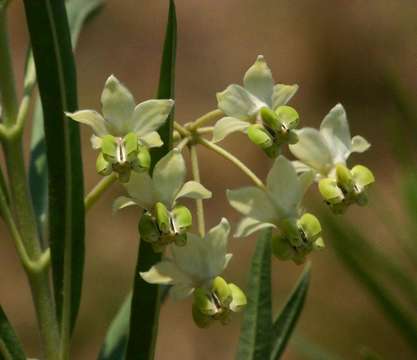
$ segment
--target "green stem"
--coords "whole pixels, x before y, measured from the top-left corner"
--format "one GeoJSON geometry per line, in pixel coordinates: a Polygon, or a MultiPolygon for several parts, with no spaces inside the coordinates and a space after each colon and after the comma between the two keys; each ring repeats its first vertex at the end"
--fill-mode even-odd
{"type": "Polygon", "coordinates": [[[205,124],[209,122],[217,120],[225,115],[224,114],[221,110],[216,109],[200,117],[187,126],[188,131],[194,131],[196,130],[205,124]]]}
{"type": "Polygon", "coordinates": [[[191,133],[184,127],[178,123],[176,122],[174,122],[174,129],[183,137],[187,137],[191,136],[191,133]]]}
{"type": "Polygon", "coordinates": [[[252,180],[255,185],[264,190],[265,186],[261,180],[244,164],[237,158],[229,152],[221,147],[209,141],[202,138],[200,138],[196,141],[202,145],[211,150],[215,152],[232,163],[242,171],[246,175],[252,180]]]}
{"type": "MultiPolygon", "coordinates": [[[[205,225],[204,208],[202,199],[196,199],[196,208],[198,225],[198,229],[199,233],[202,238],[205,236],[205,225]]],[[[196,182],[201,183],[198,160],[198,156],[196,148],[196,145],[191,145],[190,148],[191,161],[191,165],[193,177],[196,182]]]]}
{"type": "Polygon", "coordinates": [[[100,181],[87,195],[84,202],[85,204],[85,208],[86,212],[91,209],[91,208],[97,201],[101,196],[117,179],[116,173],[112,173],[112,174],[100,180],[100,181]]]}

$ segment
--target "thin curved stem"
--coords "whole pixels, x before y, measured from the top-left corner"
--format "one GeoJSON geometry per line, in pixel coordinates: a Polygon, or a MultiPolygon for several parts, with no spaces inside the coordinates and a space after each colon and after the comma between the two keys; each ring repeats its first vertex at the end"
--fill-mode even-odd
{"type": "Polygon", "coordinates": [[[250,169],[231,153],[219,146],[203,138],[199,138],[197,141],[202,145],[211,150],[215,152],[232,163],[242,171],[246,175],[252,180],[255,185],[262,189],[265,189],[265,185],[263,183],[250,169]]]}
{"type": "Polygon", "coordinates": [[[112,173],[112,174],[100,180],[100,181],[86,196],[84,202],[85,206],[85,210],[86,212],[91,209],[91,208],[97,201],[101,196],[117,179],[116,173],[112,173]]]}
{"type": "Polygon", "coordinates": [[[198,118],[187,126],[186,128],[190,131],[194,131],[206,124],[206,123],[217,120],[222,117],[224,116],[224,114],[221,110],[217,109],[212,111],[211,111],[198,118]]]}
{"type": "MultiPolygon", "coordinates": [[[[204,207],[202,199],[196,199],[196,209],[198,225],[198,230],[201,237],[204,238],[206,230],[205,225],[204,207]]],[[[201,183],[200,173],[199,169],[198,156],[195,143],[190,146],[191,166],[193,177],[196,182],[201,183]]]]}

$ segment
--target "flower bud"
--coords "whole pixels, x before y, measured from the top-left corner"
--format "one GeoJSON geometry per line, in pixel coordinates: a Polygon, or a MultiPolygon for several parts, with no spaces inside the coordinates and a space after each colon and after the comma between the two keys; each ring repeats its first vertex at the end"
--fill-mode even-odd
{"type": "Polygon", "coordinates": [[[172,221],[174,229],[175,234],[180,234],[186,232],[186,230],[190,228],[192,224],[192,215],[189,209],[186,207],[182,205],[176,205],[172,211],[172,221]]]}
{"type": "Polygon", "coordinates": [[[156,221],[159,229],[161,233],[167,234],[171,232],[171,226],[170,215],[166,207],[163,203],[159,202],[158,201],[155,205],[155,211],[156,221]]]}
{"type": "Polygon", "coordinates": [[[262,149],[266,149],[272,146],[273,144],[273,140],[270,134],[264,129],[263,129],[261,125],[255,124],[248,127],[247,134],[250,140],[256,145],[262,148],[262,149]]]}
{"type": "Polygon", "coordinates": [[[135,166],[135,170],[138,171],[148,170],[150,168],[151,160],[151,156],[149,150],[145,147],[140,147],[137,154],[137,160],[138,161],[134,162],[135,166]]]}
{"type": "Polygon", "coordinates": [[[112,165],[104,158],[103,153],[100,152],[97,158],[96,163],[96,171],[101,175],[106,176],[111,174],[112,172],[112,165]]]}
{"type": "Polygon", "coordinates": [[[354,185],[354,181],[351,173],[347,167],[341,164],[337,164],[339,165],[336,165],[336,173],[337,183],[341,188],[345,190],[345,193],[350,193],[353,191],[354,185]]]}
{"type": "Polygon", "coordinates": [[[322,231],[321,225],[318,219],[313,215],[309,213],[304,213],[300,218],[297,222],[297,223],[303,234],[303,236],[308,243],[312,243],[316,241],[320,236],[322,231]]]}
{"type": "Polygon", "coordinates": [[[149,212],[145,212],[141,217],[139,223],[139,232],[141,239],[142,239],[147,242],[154,243],[158,242],[160,237],[160,232],[155,221],[152,216],[149,212]]]}
{"type": "Polygon", "coordinates": [[[319,181],[319,190],[322,196],[325,200],[329,204],[333,205],[341,203],[344,199],[344,195],[342,191],[337,185],[336,181],[334,179],[328,178],[324,178],[319,181]]]}
{"type": "Polygon", "coordinates": [[[198,288],[194,291],[193,306],[201,313],[205,315],[211,316],[216,314],[218,310],[217,309],[211,298],[210,294],[208,294],[206,290],[202,288],[198,288]]]}
{"type": "Polygon", "coordinates": [[[199,328],[206,328],[210,325],[213,320],[211,316],[203,314],[194,303],[192,306],[192,316],[195,323],[199,328]]]}
{"type": "Polygon", "coordinates": [[[299,140],[299,138],[297,134],[294,131],[290,130],[288,132],[287,138],[287,142],[291,145],[297,144],[299,140]]]}
{"type": "Polygon", "coordinates": [[[295,251],[294,249],[285,238],[282,234],[277,234],[272,236],[272,251],[275,256],[279,259],[284,260],[289,260],[293,258],[295,251]]]}
{"type": "Polygon", "coordinates": [[[278,131],[281,127],[283,125],[279,122],[278,117],[276,113],[270,109],[266,107],[263,107],[260,111],[260,115],[263,122],[274,131],[278,131]]]}
{"type": "Polygon", "coordinates": [[[232,298],[233,299],[229,306],[231,311],[235,312],[239,312],[245,307],[247,303],[247,299],[245,294],[239,287],[232,283],[229,283],[228,285],[231,292],[232,298]]]}
{"type": "Polygon", "coordinates": [[[215,302],[217,301],[220,303],[216,304],[216,305],[221,308],[228,308],[233,299],[231,290],[226,282],[222,277],[218,276],[213,280],[212,287],[212,294],[213,292],[215,298],[215,302]]]}
{"type": "Polygon", "coordinates": [[[271,146],[263,150],[266,154],[268,157],[273,159],[277,157],[281,152],[281,148],[279,144],[275,143],[274,142],[271,146]]]}
{"type": "Polygon", "coordinates": [[[112,163],[116,162],[117,152],[118,147],[116,139],[111,135],[106,135],[101,138],[102,140],[101,147],[101,151],[104,157],[108,162],[112,163]]]}
{"type": "Polygon", "coordinates": [[[375,178],[372,172],[366,167],[361,165],[357,165],[352,168],[351,172],[356,186],[358,187],[365,188],[375,182],[375,178]]]}
{"type": "Polygon", "coordinates": [[[296,220],[292,218],[287,218],[280,222],[279,226],[281,230],[283,235],[285,238],[291,245],[296,247],[302,245],[303,242],[296,220]]]}
{"type": "Polygon", "coordinates": [[[136,133],[130,132],[123,139],[123,143],[126,159],[129,162],[135,161],[138,153],[138,137],[136,133]]]}
{"type": "Polygon", "coordinates": [[[289,130],[295,129],[298,126],[299,122],[299,115],[297,111],[293,108],[289,106],[285,105],[281,106],[279,106],[275,111],[277,118],[279,123],[282,124],[280,131],[285,133],[289,130]]]}

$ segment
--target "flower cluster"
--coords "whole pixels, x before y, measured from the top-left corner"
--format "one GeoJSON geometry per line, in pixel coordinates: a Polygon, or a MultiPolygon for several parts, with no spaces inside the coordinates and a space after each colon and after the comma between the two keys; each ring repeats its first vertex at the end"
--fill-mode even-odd
{"type": "Polygon", "coordinates": [[[92,146],[100,151],[97,160],[97,172],[102,175],[116,173],[127,194],[116,199],[113,205],[115,211],[134,204],[144,210],[139,223],[140,241],[149,242],[155,252],[164,252],[162,260],[140,275],[148,283],[171,285],[170,294],[175,300],[193,296],[192,315],[198,327],[206,327],[216,320],[223,324],[228,323],[231,314],[241,310],[246,304],[246,296],[240,288],[221,277],[232,256],[226,251],[231,226],[225,218],[205,234],[202,200],[210,198],[212,194],[199,181],[197,156],[193,147],[202,144],[233,162],[252,179],[255,185],[227,191],[229,204],[244,216],[235,228],[234,237],[245,237],[263,229],[272,229],[272,252],[279,260],[290,260],[300,265],[313,250],[324,248],[322,229],[318,218],[304,209],[302,203],[306,192],[314,182],[318,183],[319,192],[334,213],[340,214],[353,204],[366,205],[368,188],[375,180],[371,171],[363,165],[346,166],[350,153],[366,151],[371,145],[361,136],[351,137],[345,110],[340,104],[335,106],[324,119],[319,130],[311,128],[299,128],[299,115],[295,109],[287,105],[298,89],[297,85],[275,84],[270,70],[262,55],[246,72],[242,86],[234,84],[217,94],[218,110],[183,126],[175,122],[177,146],[157,162],[151,174],[149,148],[163,145],[157,131],[168,118],[174,104],[173,100],[149,100],[136,105],[130,92],[113,76],[108,77],[101,98],[103,116],[92,110],[83,110],[67,115],[74,120],[91,126],[93,130],[92,146]],[[243,132],[274,161],[264,183],[238,159],[216,144],[235,131],[243,132]],[[182,198],[196,199],[199,236],[192,232],[193,217],[191,211],[180,202],[182,198]],[[194,180],[186,181],[186,164],[181,151],[187,143],[191,150],[194,180]],[[211,118],[213,113],[222,115],[213,128],[199,128],[211,118]],[[291,161],[282,155],[285,145],[296,159],[291,161]],[[213,132],[212,142],[202,137],[209,130],[213,132]]]}

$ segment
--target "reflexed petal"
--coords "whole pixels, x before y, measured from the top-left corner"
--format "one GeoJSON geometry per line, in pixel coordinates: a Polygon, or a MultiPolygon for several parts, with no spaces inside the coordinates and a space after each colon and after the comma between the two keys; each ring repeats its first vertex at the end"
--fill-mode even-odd
{"type": "Polygon", "coordinates": [[[80,123],[86,124],[91,127],[96,135],[100,137],[105,135],[109,133],[106,127],[105,121],[99,113],[93,110],[83,110],[73,113],[65,113],[66,116],[80,123]]]}
{"type": "Polygon", "coordinates": [[[243,80],[244,86],[250,93],[254,95],[260,99],[270,107],[271,107],[272,103],[272,96],[274,83],[271,71],[262,55],[258,55],[257,59],[253,65],[248,69],[245,75],[243,80]]]}
{"type": "Polygon", "coordinates": [[[172,109],[174,104],[174,100],[168,99],[170,100],[149,100],[141,103],[136,106],[133,113],[131,120],[130,129],[135,132],[140,136],[144,135],[157,130],[164,124],[168,117],[172,109]]]}
{"type": "Polygon", "coordinates": [[[227,195],[230,205],[242,214],[253,218],[263,222],[271,222],[277,219],[277,211],[275,208],[272,200],[265,191],[255,187],[245,187],[235,190],[228,190],[227,195]]]}
{"type": "Polygon", "coordinates": [[[130,206],[136,205],[137,207],[137,203],[131,198],[124,196],[119,196],[121,197],[117,197],[113,203],[112,208],[113,212],[117,212],[117,211],[127,207],[130,206]]]}
{"type": "Polygon", "coordinates": [[[244,217],[238,224],[235,231],[234,236],[235,237],[245,237],[250,235],[257,231],[267,228],[276,227],[274,224],[265,222],[261,222],[255,219],[248,217],[244,217]]]}
{"type": "Polygon", "coordinates": [[[175,199],[177,194],[183,186],[186,173],[185,162],[179,150],[175,149],[166,154],[156,165],[153,174],[153,187],[158,200],[164,203],[167,207],[171,207],[175,199]]]}
{"type": "Polygon", "coordinates": [[[326,116],[323,120],[320,126],[320,132],[324,137],[333,155],[333,163],[344,162],[351,152],[351,137],[349,127],[345,110],[341,104],[337,104],[326,116]]]}
{"type": "Polygon", "coordinates": [[[129,90],[123,85],[119,81],[115,76],[111,75],[106,82],[101,97],[102,111],[108,127],[112,135],[117,136],[124,136],[132,129],[129,129],[129,122],[134,110],[135,104],[133,97],[129,90]]]}
{"type": "Polygon", "coordinates": [[[163,260],[150,268],[147,272],[141,272],[140,274],[143,279],[147,282],[153,284],[187,284],[191,283],[190,279],[175,263],[170,260],[163,260]]]}
{"type": "Polygon", "coordinates": [[[188,284],[182,283],[181,284],[177,284],[171,287],[170,291],[169,289],[169,294],[171,298],[175,301],[178,301],[183,299],[189,296],[193,293],[195,289],[192,284],[188,284]]]}
{"type": "Polygon", "coordinates": [[[218,108],[224,112],[228,116],[234,117],[243,120],[249,120],[256,115],[257,111],[264,106],[268,106],[267,105],[248,92],[246,89],[241,86],[237,85],[230,85],[223,92],[217,93],[218,108]]]}
{"type": "Polygon", "coordinates": [[[213,132],[213,137],[212,142],[218,142],[222,140],[232,133],[238,131],[243,132],[247,129],[250,124],[248,122],[244,121],[231,117],[224,117],[216,122],[213,132]]]}
{"type": "Polygon", "coordinates": [[[147,172],[139,172],[141,173],[132,172],[128,183],[124,185],[130,197],[142,208],[150,210],[156,201],[153,195],[153,186],[151,178],[147,172]]]}
{"type": "Polygon", "coordinates": [[[207,199],[211,197],[212,193],[208,190],[201,184],[195,181],[187,181],[178,193],[176,197],[176,199],[177,199],[181,197],[186,197],[194,199],[207,199]]]}
{"type": "Polygon", "coordinates": [[[226,264],[226,254],[227,250],[228,238],[230,231],[230,225],[226,218],[222,218],[221,222],[216,226],[211,229],[206,235],[205,239],[207,251],[210,277],[215,277],[222,273],[225,268],[226,264]]]}
{"type": "Polygon", "coordinates": [[[292,85],[276,84],[273,90],[272,101],[272,107],[274,110],[278,107],[287,104],[295,94],[298,90],[299,87],[296,84],[292,85]]]}
{"type": "Polygon", "coordinates": [[[295,131],[300,141],[296,144],[288,146],[292,154],[302,162],[319,172],[325,174],[330,170],[333,164],[332,155],[324,138],[318,130],[311,128],[305,128],[295,131]]]}
{"type": "Polygon", "coordinates": [[[140,137],[140,141],[148,148],[159,147],[163,145],[163,143],[161,139],[159,134],[155,131],[153,132],[152,132],[140,137]]]}
{"type": "Polygon", "coordinates": [[[267,177],[267,188],[270,195],[273,199],[275,203],[279,208],[281,217],[285,215],[289,212],[290,214],[294,214],[302,196],[298,177],[294,167],[289,160],[282,156],[279,156],[275,161],[267,177]]]}
{"type": "Polygon", "coordinates": [[[351,151],[354,152],[360,153],[364,152],[369,149],[369,148],[371,145],[364,137],[357,135],[352,138],[352,144],[351,151]]]}
{"type": "Polygon", "coordinates": [[[300,189],[301,197],[300,201],[302,199],[309,188],[314,181],[315,179],[315,173],[312,171],[307,171],[309,172],[305,172],[298,176],[300,189]]]}
{"type": "Polygon", "coordinates": [[[93,149],[100,149],[102,144],[102,139],[99,137],[93,134],[90,139],[90,142],[93,149]]]}

